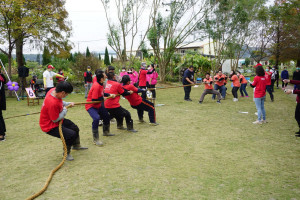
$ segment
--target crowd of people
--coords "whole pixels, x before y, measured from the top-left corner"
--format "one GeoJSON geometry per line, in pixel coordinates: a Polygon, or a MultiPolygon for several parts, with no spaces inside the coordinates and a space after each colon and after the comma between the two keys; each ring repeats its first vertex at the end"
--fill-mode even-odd
{"type": "MultiPolygon", "coordinates": [[[[153,102],[156,98],[155,88],[157,83],[158,74],[156,71],[157,65],[153,64],[149,65],[142,63],[139,72],[135,71],[132,67],[123,67],[119,75],[115,74],[115,68],[111,65],[105,70],[97,69],[93,74],[89,65],[83,75],[84,81],[86,103],[85,108],[92,119],[92,134],[93,142],[98,146],[103,146],[103,142],[99,139],[99,122],[102,121],[103,136],[115,136],[110,131],[110,123],[115,117],[117,124],[117,129],[136,132],[130,111],[122,107],[119,102],[121,96],[128,100],[131,107],[136,110],[140,123],[144,123],[144,111],[148,112],[149,124],[155,126],[159,124],[156,121],[155,107],[153,102]],[[152,94],[149,100],[146,94],[147,90],[152,94]],[[124,120],[125,118],[126,128],[124,126],[124,120]]],[[[231,81],[232,93],[234,102],[238,102],[238,91],[240,91],[240,97],[249,97],[248,93],[246,89],[249,81],[250,86],[254,88],[254,100],[258,117],[254,124],[260,124],[267,123],[264,105],[267,91],[269,93],[271,101],[274,102],[274,85],[279,74],[276,68],[267,67],[265,71],[260,63],[255,66],[256,74],[252,83],[244,75],[238,71],[231,71],[230,75],[224,74],[220,69],[213,77],[210,73],[206,73],[202,83],[205,87],[198,103],[202,104],[207,94],[212,94],[212,99],[216,98],[218,105],[222,101],[226,99],[227,83],[231,81]]],[[[62,100],[73,91],[73,86],[64,80],[64,75],[61,68],[57,74],[53,72],[54,67],[49,65],[43,75],[44,85],[46,93],[40,116],[40,126],[43,132],[55,137],[60,137],[58,128],[59,121],[63,120],[62,127],[63,134],[67,145],[67,160],[71,160],[75,159],[70,155],[71,148],[78,150],[83,150],[88,148],[81,146],[78,126],[71,121],[65,118],[67,111],[66,106],[74,106],[74,103],[62,100]],[[57,84],[54,88],[53,77],[57,77],[57,84]]],[[[282,87],[286,87],[289,82],[296,85],[294,90],[284,89],[287,94],[291,93],[298,94],[295,116],[299,126],[299,131],[295,135],[300,138],[300,68],[297,68],[293,75],[293,80],[289,80],[289,75],[286,66],[281,73],[282,87]]],[[[190,66],[184,72],[182,81],[184,88],[184,101],[193,101],[190,97],[191,87],[196,84],[194,74],[194,67],[190,66]]],[[[0,99],[1,103],[0,110],[0,141],[5,140],[5,125],[2,114],[2,110],[6,110],[4,86],[6,82],[5,76],[1,73],[0,78],[0,99]]]]}

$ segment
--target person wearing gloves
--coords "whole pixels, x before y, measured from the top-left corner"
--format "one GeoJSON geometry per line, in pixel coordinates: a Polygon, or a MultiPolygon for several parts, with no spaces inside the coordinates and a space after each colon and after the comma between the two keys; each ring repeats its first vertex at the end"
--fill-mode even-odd
{"type": "Polygon", "coordinates": [[[136,86],[130,84],[130,78],[128,75],[124,75],[122,79],[123,87],[124,89],[129,91],[133,91],[134,92],[130,95],[124,97],[127,99],[130,104],[132,108],[137,109],[138,116],[139,118],[139,122],[143,123],[144,122],[143,117],[144,111],[147,111],[148,113],[150,124],[151,125],[158,125],[156,122],[155,111],[154,104],[149,101],[145,100],[147,99],[141,99],[143,98],[136,93],[142,92],[146,89],[139,89],[135,87],[136,86]]]}
{"type": "Polygon", "coordinates": [[[44,102],[41,109],[40,118],[39,122],[41,130],[49,135],[60,138],[59,129],[59,122],[63,119],[62,127],[62,131],[67,147],[67,155],[66,160],[70,161],[74,160],[70,153],[72,145],[74,150],[82,150],[89,149],[86,147],[82,147],[80,144],[79,130],[78,126],[71,121],[72,120],[65,119],[67,112],[66,106],[70,105],[74,106],[74,102],[64,102],[62,99],[64,98],[73,91],[73,86],[67,82],[63,81],[58,83],[56,87],[49,90],[49,91],[45,98],[44,102]]]}
{"type": "MultiPolygon", "coordinates": [[[[297,137],[300,137],[300,90],[296,88],[297,89],[290,90],[292,89],[286,89],[284,90],[286,94],[297,94],[296,103],[297,101],[297,103],[295,111],[295,118],[298,124],[299,130],[299,131],[295,133],[296,138],[297,137]]],[[[297,85],[300,85],[300,81],[299,80],[295,80],[283,79],[284,83],[289,83],[297,85]]]]}
{"type": "Polygon", "coordinates": [[[204,92],[203,92],[199,101],[199,104],[203,104],[202,103],[204,99],[205,95],[209,94],[213,94],[217,95],[218,101],[217,99],[217,103],[220,103],[221,98],[221,94],[216,90],[213,89],[213,81],[211,77],[210,78],[210,73],[206,73],[206,76],[204,80],[203,78],[203,83],[205,86],[204,92]]]}
{"type": "Polygon", "coordinates": [[[49,90],[53,88],[54,88],[53,78],[54,76],[64,78],[63,76],[52,71],[55,68],[51,65],[48,65],[47,69],[43,74],[43,79],[45,92],[45,96],[46,96],[49,90]]]}

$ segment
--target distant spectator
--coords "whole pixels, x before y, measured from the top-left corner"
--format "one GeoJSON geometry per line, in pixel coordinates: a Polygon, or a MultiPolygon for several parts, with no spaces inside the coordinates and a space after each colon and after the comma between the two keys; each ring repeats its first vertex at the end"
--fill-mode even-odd
{"type": "Polygon", "coordinates": [[[30,76],[29,75],[29,70],[28,68],[24,66],[20,66],[18,69],[19,82],[20,86],[19,96],[23,97],[21,98],[24,99],[24,95],[26,94],[25,91],[26,86],[27,88],[27,84],[26,77],[30,76]]]}
{"type": "Polygon", "coordinates": [[[54,88],[53,78],[54,76],[61,77],[63,78],[64,77],[52,71],[55,68],[51,65],[48,65],[47,69],[48,70],[44,71],[43,76],[44,85],[45,93],[45,97],[47,93],[50,89],[54,88]]]}
{"type": "Polygon", "coordinates": [[[63,71],[61,70],[63,69],[59,69],[59,70],[58,74],[62,76],[63,76],[63,77],[56,77],[57,83],[62,82],[60,81],[64,81],[64,75],[63,71]]]}
{"type": "Polygon", "coordinates": [[[87,70],[88,71],[84,72],[84,81],[85,85],[84,83],[85,89],[85,98],[87,98],[88,93],[91,88],[93,83],[92,82],[92,77],[93,75],[91,71],[91,67],[89,66],[88,65],[87,70]]]}
{"type": "MultiPolygon", "coordinates": [[[[297,66],[296,69],[297,70],[293,72],[293,76],[292,79],[295,80],[300,80],[300,66],[297,66]]],[[[294,89],[300,89],[300,84],[295,84],[294,87],[294,89]]]]}
{"type": "Polygon", "coordinates": [[[120,73],[120,77],[124,77],[122,76],[127,75],[126,68],[127,67],[122,67],[122,71],[120,73]]]}
{"type": "Polygon", "coordinates": [[[270,96],[272,102],[274,101],[274,97],[272,89],[272,79],[271,79],[273,72],[272,74],[270,66],[267,66],[266,69],[265,73],[266,81],[267,82],[266,85],[266,89],[268,92],[270,96]]]}
{"type": "Polygon", "coordinates": [[[288,84],[289,83],[284,83],[283,79],[284,80],[285,79],[289,79],[289,74],[287,70],[287,67],[284,67],[284,69],[281,73],[282,87],[283,88],[287,86],[288,84]]]}

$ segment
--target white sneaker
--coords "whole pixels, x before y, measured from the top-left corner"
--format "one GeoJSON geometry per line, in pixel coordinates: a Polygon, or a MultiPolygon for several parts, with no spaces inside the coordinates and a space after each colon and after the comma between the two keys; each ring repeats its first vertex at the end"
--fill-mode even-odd
{"type": "Polygon", "coordinates": [[[233,98],[234,103],[235,102],[239,100],[237,98],[233,98]]]}
{"type": "Polygon", "coordinates": [[[262,124],[262,121],[256,120],[256,121],[252,123],[254,124],[262,124]]]}
{"type": "Polygon", "coordinates": [[[256,113],[254,114],[258,116],[258,112],[254,112],[256,113]]]}
{"type": "Polygon", "coordinates": [[[263,120],[260,122],[264,123],[268,123],[267,120],[263,120]]]}

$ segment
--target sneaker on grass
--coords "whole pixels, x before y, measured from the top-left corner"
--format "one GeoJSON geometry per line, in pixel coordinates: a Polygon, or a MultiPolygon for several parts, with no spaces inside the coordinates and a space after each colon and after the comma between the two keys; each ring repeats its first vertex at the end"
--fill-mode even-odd
{"type": "Polygon", "coordinates": [[[254,124],[262,124],[262,121],[257,120],[252,123],[254,124]]]}

